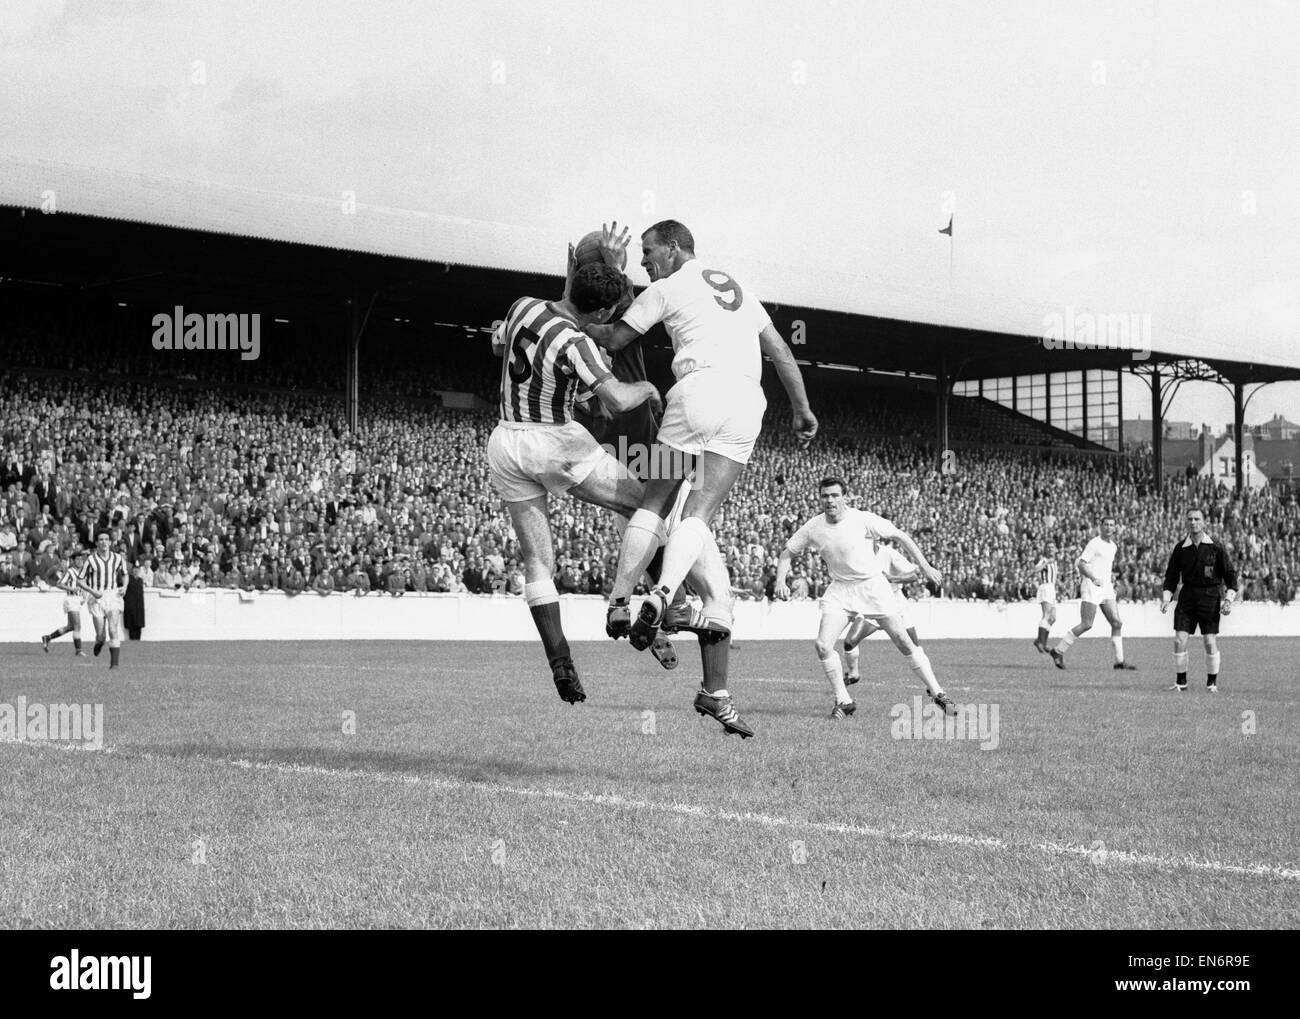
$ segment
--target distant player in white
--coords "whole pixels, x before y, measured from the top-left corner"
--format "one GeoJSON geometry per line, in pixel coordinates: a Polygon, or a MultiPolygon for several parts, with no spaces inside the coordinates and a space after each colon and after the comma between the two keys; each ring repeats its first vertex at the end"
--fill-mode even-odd
{"type": "Polygon", "coordinates": [[[845,505],[845,483],[839,478],[825,478],[818,487],[824,512],[809,520],[792,535],[780,557],[773,591],[778,599],[788,598],[789,590],[786,582],[793,556],[808,551],[819,552],[833,579],[821,600],[821,621],[814,648],[835,693],[836,703],[830,718],[842,719],[852,714],[856,706],[847,693],[835,642],[853,614],[874,620],[891,638],[928,689],[931,698],[949,715],[956,715],[956,707],[939,685],[925,651],[915,645],[908,635],[894,595],[875,557],[872,540],[897,540],[920,567],[922,574],[937,585],[943,576],[930,565],[912,539],[886,519],[845,505]]]}
{"type": "MultiPolygon", "coordinates": [[[[688,626],[700,639],[704,681],[695,703],[696,711],[716,718],[728,732],[751,737],[754,731],[738,717],[726,687],[732,617],[730,580],[709,525],[751,456],[767,404],[760,384],[764,354],[771,359],[793,407],[792,429],[807,442],[817,430],[797,363],[760,302],[729,273],[696,258],[694,237],[683,224],[665,219],[642,233],[643,265],[651,281],[616,325],[586,325],[586,331],[603,347],[616,352],[662,321],[674,346],[672,369],[677,382],[668,394],[656,444],[688,457],[667,457],[668,470],[655,471],[646,484],[644,497],[625,532],[607,620],[607,632],[615,638],[626,635],[638,650],[649,646],[661,625],[672,595],[698,560],[705,578],[699,624],[688,626]],[[687,474],[693,477],[680,519],[666,539],[660,582],[643,604],[635,624],[631,623],[628,599],[663,538],[666,517],[687,474]]],[[[606,231],[601,246],[614,261],[629,237],[606,231]]]]}
{"type": "Polygon", "coordinates": [[[1036,596],[1042,609],[1042,614],[1034,647],[1041,653],[1049,652],[1047,641],[1057,616],[1057,584],[1058,576],[1057,549],[1054,543],[1049,542],[1042,557],[1035,564],[1034,571],[1038,581],[1036,596]]]}
{"type": "Polygon", "coordinates": [[[1113,517],[1107,516],[1101,520],[1100,534],[1091,539],[1075,562],[1081,574],[1080,607],[1080,622],[1067,633],[1050,653],[1054,663],[1061,669],[1065,668],[1064,656],[1077,638],[1092,628],[1098,606],[1110,624],[1115,670],[1133,671],[1136,667],[1125,661],[1122,638],[1122,622],[1118,612],[1112,576],[1117,547],[1113,540],[1115,521],[1113,517]]]}
{"type": "MultiPolygon", "coordinates": [[[[921,569],[895,548],[891,541],[876,541],[874,552],[878,566],[888,582],[895,598],[900,619],[914,645],[920,646],[919,636],[907,613],[908,600],[903,591],[903,585],[922,578],[921,569]]],[[[860,615],[853,619],[844,637],[844,653],[846,667],[844,679],[846,686],[856,684],[860,679],[859,662],[861,641],[882,628],[877,621],[860,615]]]]}

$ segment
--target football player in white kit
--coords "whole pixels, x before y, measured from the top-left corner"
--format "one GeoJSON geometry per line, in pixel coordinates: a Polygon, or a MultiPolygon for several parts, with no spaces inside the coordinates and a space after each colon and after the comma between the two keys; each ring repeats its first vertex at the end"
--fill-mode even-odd
{"type": "MultiPolygon", "coordinates": [[[[918,634],[907,613],[908,600],[902,590],[903,585],[922,578],[921,569],[897,550],[891,542],[876,542],[874,552],[877,563],[889,584],[897,604],[899,618],[913,644],[919,647],[921,643],[918,634]]],[[[860,680],[859,661],[861,641],[882,628],[877,621],[858,614],[852,621],[844,637],[844,652],[846,664],[844,679],[846,686],[854,685],[860,680]]]]}
{"type": "Polygon", "coordinates": [[[919,566],[924,577],[938,585],[943,576],[931,566],[909,535],[878,515],[846,506],[844,482],[838,478],[825,478],[818,487],[824,512],[809,520],[792,535],[780,557],[773,591],[778,598],[788,598],[787,578],[792,557],[807,550],[818,551],[833,578],[821,600],[822,617],[814,648],[835,693],[836,703],[830,718],[842,719],[852,714],[856,706],[846,691],[835,641],[855,613],[874,620],[886,631],[913,670],[924,682],[930,697],[948,715],[956,715],[956,707],[937,681],[925,651],[913,643],[899,614],[897,602],[873,552],[872,540],[896,539],[919,566]]]}
{"type": "MultiPolygon", "coordinates": [[[[625,532],[607,620],[607,632],[616,639],[626,634],[639,651],[649,646],[661,626],[671,597],[698,560],[706,578],[698,620],[687,628],[699,636],[704,678],[694,709],[717,719],[727,732],[749,737],[754,731],[738,716],[726,687],[732,617],[729,576],[709,525],[752,454],[766,407],[761,381],[763,355],[771,359],[793,407],[792,427],[803,441],[810,441],[818,430],[795,358],[754,294],[728,273],[696,258],[693,235],[680,223],[666,219],[642,233],[642,265],[651,281],[617,324],[586,326],[586,331],[604,348],[617,352],[661,321],[673,343],[675,384],[669,392],[657,439],[659,458],[669,469],[655,472],[647,482],[641,507],[632,517],[625,532]],[[645,600],[635,625],[631,622],[628,598],[666,534],[666,520],[680,486],[689,474],[692,482],[679,520],[666,539],[660,582],[645,600]]],[[[614,260],[630,238],[606,230],[601,250],[614,260]]]]}
{"type": "Polygon", "coordinates": [[[1065,669],[1065,654],[1077,638],[1093,627],[1098,606],[1110,624],[1115,670],[1133,671],[1137,668],[1125,661],[1122,638],[1122,622],[1118,613],[1116,598],[1112,580],[1113,565],[1117,547],[1112,539],[1115,531],[1115,520],[1111,515],[1101,520],[1100,534],[1090,540],[1075,562],[1082,576],[1080,594],[1080,622],[1069,631],[1050,652],[1053,661],[1058,668],[1065,669]]]}

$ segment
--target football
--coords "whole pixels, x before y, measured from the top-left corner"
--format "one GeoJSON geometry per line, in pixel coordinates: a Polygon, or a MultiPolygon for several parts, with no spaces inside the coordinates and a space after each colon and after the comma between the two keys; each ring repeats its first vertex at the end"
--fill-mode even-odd
{"type": "MultiPolygon", "coordinates": [[[[576,265],[580,267],[591,264],[598,264],[604,262],[600,247],[602,236],[602,231],[597,230],[586,234],[578,243],[575,248],[574,254],[576,265]]],[[[622,265],[618,266],[621,271],[626,269],[626,252],[623,252],[622,265]]]]}

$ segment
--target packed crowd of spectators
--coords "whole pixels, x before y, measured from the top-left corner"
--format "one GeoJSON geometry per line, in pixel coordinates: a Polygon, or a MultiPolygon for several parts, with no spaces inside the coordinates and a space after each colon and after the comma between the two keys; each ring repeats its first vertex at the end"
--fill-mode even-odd
{"type": "MultiPolygon", "coordinates": [[[[23,586],[52,578],[60,553],[91,545],[97,529],[109,528],[116,544],[152,587],[404,594],[420,591],[523,594],[519,549],[506,514],[490,488],[484,453],[495,415],[372,399],[364,403],[358,432],[348,433],[337,397],[147,382],[10,368],[0,373],[0,585],[23,586]]],[[[1126,601],[1158,597],[1167,555],[1182,532],[1186,506],[1203,505],[1212,533],[1227,544],[1241,572],[1243,598],[1291,601],[1300,564],[1300,509],[1294,499],[1265,490],[1236,496],[1207,482],[1179,480],[1156,493],[1146,460],[958,446],[940,469],[924,435],[926,404],[897,393],[872,393],[852,408],[828,399],[817,442],[801,448],[784,428],[789,414],[775,397],[756,453],[714,525],[738,595],[770,598],[778,555],[795,527],[819,511],[817,484],[827,474],[845,478],[852,503],[892,519],[911,534],[945,577],[941,593],[946,597],[1003,600],[1033,599],[1035,563],[1050,540],[1060,551],[1062,598],[1074,596],[1079,579],[1072,562],[1107,513],[1119,522],[1116,591],[1126,601]]],[[[552,500],[558,589],[567,593],[608,594],[620,541],[611,515],[571,499],[552,500]]],[[[829,580],[818,557],[799,557],[790,581],[796,597],[817,597],[829,580]]]]}

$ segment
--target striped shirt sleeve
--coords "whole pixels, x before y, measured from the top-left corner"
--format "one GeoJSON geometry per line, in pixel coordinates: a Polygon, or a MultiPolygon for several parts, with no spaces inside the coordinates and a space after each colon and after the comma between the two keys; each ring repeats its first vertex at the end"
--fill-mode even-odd
{"type": "Polygon", "coordinates": [[[613,376],[605,364],[593,340],[583,334],[578,334],[577,338],[569,342],[564,349],[564,357],[576,375],[587,387],[592,389],[613,376]]]}

